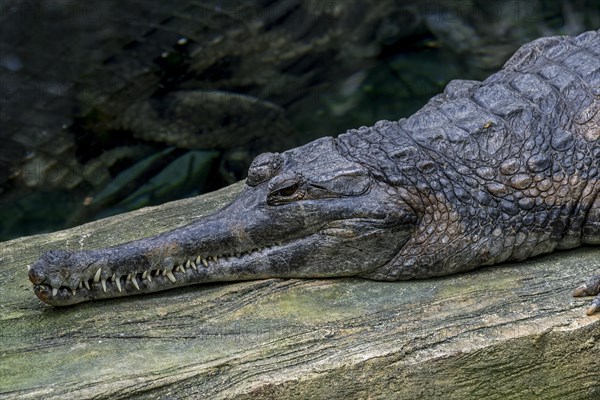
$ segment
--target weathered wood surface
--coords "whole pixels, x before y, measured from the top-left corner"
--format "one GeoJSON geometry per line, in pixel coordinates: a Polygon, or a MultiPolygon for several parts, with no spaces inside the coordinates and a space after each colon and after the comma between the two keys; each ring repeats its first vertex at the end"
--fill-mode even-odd
{"type": "Polygon", "coordinates": [[[581,280],[600,270],[600,250],[592,247],[540,257],[527,263],[502,265],[447,278],[407,282],[374,282],[357,279],[317,280],[270,280],[190,287],[158,294],[83,304],[68,308],[52,308],[39,302],[30,288],[25,267],[44,251],[53,248],[85,249],[120,243],[184,224],[225,204],[239,191],[239,184],[218,192],[102,220],[64,231],[0,243],[0,399],[115,399],[126,398],[183,399],[187,398],[238,399],[302,398],[309,399],[535,399],[600,399],[600,316],[584,316],[589,299],[573,299],[570,292],[581,280]]]}

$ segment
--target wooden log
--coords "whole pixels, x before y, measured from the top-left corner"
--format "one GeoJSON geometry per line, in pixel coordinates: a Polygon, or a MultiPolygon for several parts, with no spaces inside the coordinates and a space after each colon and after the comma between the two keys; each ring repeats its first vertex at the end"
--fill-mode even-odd
{"type": "Polygon", "coordinates": [[[101,220],[64,231],[0,242],[0,399],[88,399],[153,398],[268,399],[279,398],[328,399],[533,399],[600,399],[600,315],[585,316],[589,299],[571,298],[572,289],[600,269],[600,251],[593,247],[551,254],[522,263],[506,264],[446,278],[404,282],[376,282],[358,279],[281,280],[277,279],[225,284],[198,285],[155,294],[55,308],[42,304],[33,294],[26,269],[43,251],[55,248],[87,249],[116,244],[181,226],[228,203],[241,190],[241,183],[217,192],[101,220]]]}

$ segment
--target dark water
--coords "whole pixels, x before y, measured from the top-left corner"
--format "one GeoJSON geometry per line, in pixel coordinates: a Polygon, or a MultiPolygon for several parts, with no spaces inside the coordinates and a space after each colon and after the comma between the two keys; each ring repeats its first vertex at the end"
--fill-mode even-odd
{"type": "Polygon", "coordinates": [[[208,1],[200,2],[145,0],[131,1],[0,1],[0,240],[61,229],[95,219],[209,191],[242,179],[252,158],[263,151],[281,151],[315,139],[385,119],[397,119],[410,115],[453,79],[481,79],[498,69],[520,45],[541,36],[579,33],[600,27],[600,1],[376,1],[208,1]]]}

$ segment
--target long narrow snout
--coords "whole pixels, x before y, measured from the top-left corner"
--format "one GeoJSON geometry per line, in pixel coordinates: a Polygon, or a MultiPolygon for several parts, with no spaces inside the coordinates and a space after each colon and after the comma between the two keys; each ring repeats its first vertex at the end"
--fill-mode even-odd
{"type": "Polygon", "coordinates": [[[29,276],[39,299],[53,305],[69,305],[85,301],[154,292],[199,283],[274,278],[311,278],[361,275],[382,266],[395,255],[414,229],[417,218],[412,208],[403,203],[386,185],[375,180],[363,166],[342,156],[333,138],[323,138],[282,154],[266,153],[256,158],[249,169],[246,189],[228,206],[218,212],[184,227],[152,237],[102,249],[74,252],[59,250],[47,252],[30,268],[29,276]]]}
{"type": "MultiPolygon", "coordinates": [[[[267,244],[257,238],[267,239],[264,235],[248,233],[252,226],[259,225],[262,232],[266,227],[259,212],[251,216],[247,212],[244,216],[235,211],[236,205],[232,205],[208,217],[181,228],[152,237],[98,250],[80,251],[53,250],[42,255],[29,269],[29,278],[34,285],[34,291],[41,300],[52,305],[69,305],[85,301],[154,292],[197,283],[217,281],[240,280],[249,274],[230,268],[231,265],[245,263],[247,270],[255,264],[265,264],[273,252],[281,252],[285,243],[272,241],[267,244]]],[[[250,195],[237,201],[248,203],[250,195]]]]}
{"type": "Polygon", "coordinates": [[[389,258],[396,251],[399,243],[397,233],[403,228],[383,210],[374,210],[353,212],[355,205],[349,204],[350,199],[329,199],[323,202],[308,202],[300,206],[296,203],[277,207],[263,206],[264,198],[259,188],[248,188],[228,207],[203,219],[181,228],[152,237],[98,250],[72,252],[61,250],[47,252],[30,267],[29,276],[37,296],[46,303],[57,306],[70,305],[85,301],[155,292],[200,283],[272,278],[353,276],[374,268],[368,256],[376,242],[380,248],[389,249],[389,258]]]}

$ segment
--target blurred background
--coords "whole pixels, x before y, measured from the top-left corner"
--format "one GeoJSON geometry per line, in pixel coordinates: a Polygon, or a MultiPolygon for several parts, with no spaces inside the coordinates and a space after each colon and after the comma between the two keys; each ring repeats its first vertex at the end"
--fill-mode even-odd
{"type": "Polygon", "coordinates": [[[0,240],[66,228],[99,218],[210,191],[244,178],[253,156],[266,151],[283,151],[323,136],[335,136],[347,130],[385,119],[395,120],[412,114],[453,79],[483,79],[498,69],[520,45],[539,37],[558,34],[574,35],[600,27],[600,0],[479,0],[433,1],[385,0],[282,0],[278,1],[156,0],[0,0],[0,240]]]}

